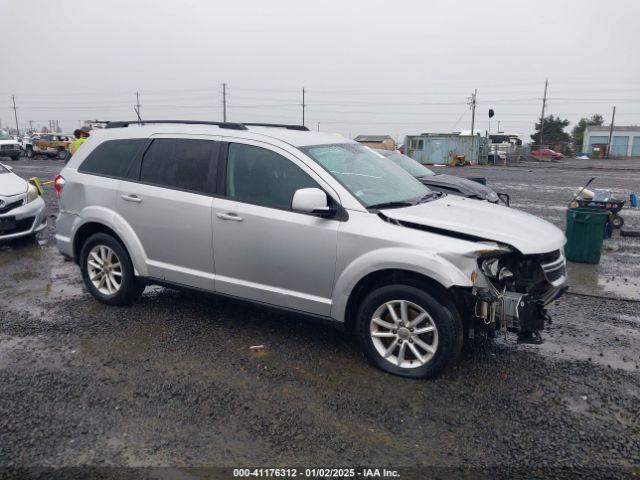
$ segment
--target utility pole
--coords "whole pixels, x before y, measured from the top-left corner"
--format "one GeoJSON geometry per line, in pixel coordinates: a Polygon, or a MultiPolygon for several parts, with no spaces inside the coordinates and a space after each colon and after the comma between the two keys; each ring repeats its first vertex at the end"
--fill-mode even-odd
{"type": "Polygon", "coordinates": [[[305,123],[305,110],[306,106],[305,99],[305,88],[303,88],[302,91],[302,124],[304,127],[305,123]]]}
{"type": "Polygon", "coordinates": [[[500,122],[498,119],[497,133],[500,133],[500,122]]]}
{"type": "Polygon", "coordinates": [[[542,104],[542,109],[540,123],[540,141],[539,139],[540,144],[539,149],[543,149],[544,147],[543,139],[544,125],[544,119],[546,103],[548,84],[548,79],[546,79],[545,82],[544,94],[542,104]]]}
{"type": "Polygon", "coordinates": [[[136,113],[139,122],[140,120],[141,122],[141,118],[140,107],[141,107],[139,99],[139,91],[136,91],[136,105],[134,109],[136,113]]]}
{"type": "Polygon", "coordinates": [[[33,120],[29,120],[29,128],[30,132],[33,132],[33,120]]]}
{"type": "Polygon", "coordinates": [[[20,136],[20,132],[19,127],[17,115],[17,108],[15,102],[15,97],[13,94],[12,97],[13,107],[16,125],[17,135],[20,136]]]}
{"type": "Polygon", "coordinates": [[[614,124],[616,108],[614,105],[613,109],[608,141],[607,150],[607,158],[610,158],[611,152],[612,140],[613,136],[614,124]]]}
{"type": "Polygon", "coordinates": [[[223,122],[227,122],[227,112],[226,93],[226,83],[223,83],[222,86],[223,106],[223,122]]]}
{"type": "Polygon", "coordinates": [[[475,119],[476,101],[477,93],[477,89],[475,89],[470,100],[470,107],[472,111],[471,133],[471,136],[475,135],[474,134],[475,119]]]}
{"type": "Polygon", "coordinates": [[[317,122],[317,130],[319,133],[320,129],[320,122],[317,122]]]}

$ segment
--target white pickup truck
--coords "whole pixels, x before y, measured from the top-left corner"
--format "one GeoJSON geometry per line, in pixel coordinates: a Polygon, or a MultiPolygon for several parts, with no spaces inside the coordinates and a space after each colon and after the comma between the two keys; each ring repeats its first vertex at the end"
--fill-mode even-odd
{"type": "Polygon", "coordinates": [[[21,154],[21,148],[20,143],[13,138],[7,131],[0,130],[0,157],[8,157],[14,160],[18,160],[21,154]]]}

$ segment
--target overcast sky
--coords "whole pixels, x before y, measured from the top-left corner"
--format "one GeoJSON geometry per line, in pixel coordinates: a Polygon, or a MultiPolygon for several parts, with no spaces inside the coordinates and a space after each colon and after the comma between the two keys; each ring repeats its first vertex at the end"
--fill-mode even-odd
{"type": "Polygon", "coordinates": [[[20,126],[57,119],[65,130],[71,130],[85,119],[133,119],[136,90],[140,92],[142,118],[181,118],[222,120],[222,82],[228,85],[228,120],[302,123],[302,88],[307,89],[306,125],[347,135],[388,133],[401,139],[407,133],[470,130],[471,114],[466,102],[474,88],[478,88],[477,130],[489,129],[488,108],[497,111],[490,128],[516,133],[529,136],[540,110],[545,78],[549,78],[548,111],[574,121],[597,112],[609,119],[612,105],[617,105],[616,124],[640,124],[640,0],[488,0],[482,1],[268,0],[254,1],[138,0],[68,1],[0,0],[2,54],[0,80],[0,118],[3,126],[15,124],[10,96],[15,93],[20,126]]]}

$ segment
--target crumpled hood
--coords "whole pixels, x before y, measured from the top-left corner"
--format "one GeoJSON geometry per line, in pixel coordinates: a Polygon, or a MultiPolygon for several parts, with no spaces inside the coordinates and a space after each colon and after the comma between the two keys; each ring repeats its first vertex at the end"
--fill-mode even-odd
{"type": "Polygon", "coordinates": [[[497,201],[498,199],[497,194],[490,188],[477,182],[467,179],[446,174],[437,174],[417,178],[423,183],[428,186],[433,186],[436,191],[438,187],[452,188],[459,189],[464,196],[476,196],[480,198],[492,201],[497,201]]]}
{"type": "Polygon", "coordinates": [[[444,231],[472,236],[507,244],[524,254],[536,254],[550,252],[562,248],[566,240],[562,231],[547,221],[519,210],[481,201],[451,195],[440,199],[398,209],[385,209],[380,212],[391,219],[412,223],[444,231]]]}
{"type": "Polygon", "coordinates": [[[4,197],[7,196],[11,196],[21,194],[26,192],[28,185],[26,181],[16,175],[12,173],[0,173],[0,196],[4,197]]]}

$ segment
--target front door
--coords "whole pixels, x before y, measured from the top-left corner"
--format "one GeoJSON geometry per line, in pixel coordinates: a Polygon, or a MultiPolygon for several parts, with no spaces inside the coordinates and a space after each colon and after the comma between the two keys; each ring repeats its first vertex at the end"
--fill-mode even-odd
{"type": "Polygon", "coordinates": [[[218,292],[329,317],[335,272],[338,220],[291,211],[291,200],[296,189],[316,187],[328,192],[329,188],[304,164],[283,150],[261,143],[248,141],[244,143],[229,143],[223,197],[214,199],[212,217],[216,274],[215,285],[218,292]]]}
{"type": "Polygon", "coordinates": [[[138,182],[122,180],[117,197],[117,210],[131,226],[138,237],[146,254],[146,263],[150,276],[168,282],[209,290],[214,290],[214,273],[211,222],[212,194],[215,188],[219,142],[209,138],[177,138],[158,137],[154,139],[142,158],[138,182]]]}

